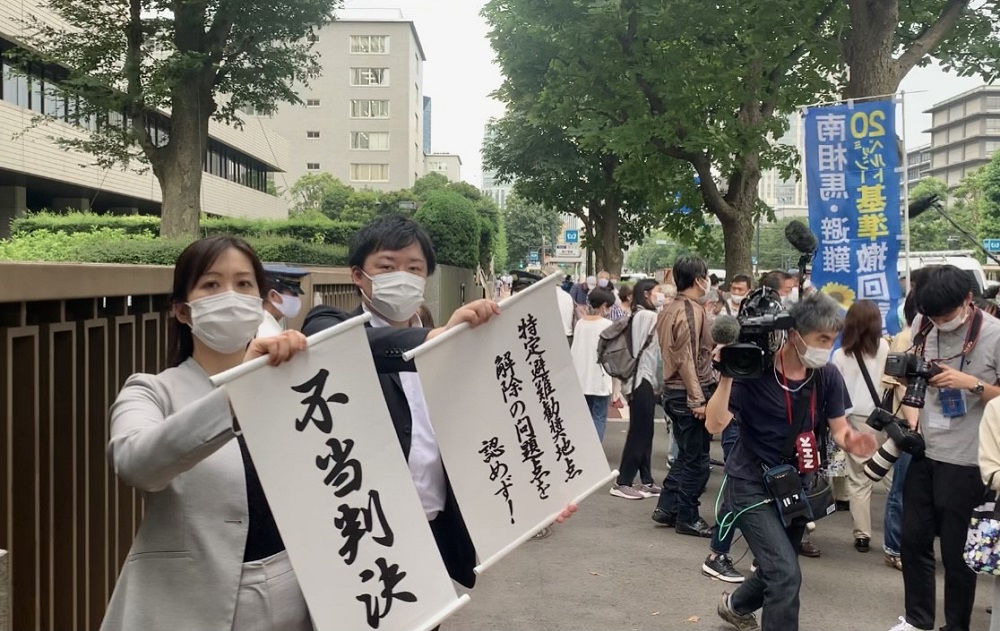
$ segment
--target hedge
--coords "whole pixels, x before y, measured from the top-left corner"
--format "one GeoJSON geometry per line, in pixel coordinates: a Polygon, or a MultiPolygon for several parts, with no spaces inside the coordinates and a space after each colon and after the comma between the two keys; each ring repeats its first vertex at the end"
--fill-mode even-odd
{"type": "MultiPolygon", "coordinates": [[[[83,262],[164,265],[173,265],[183,249],[190,243],[190,239],[159,239],[148,232],[131,234],[120,228],[103,227],[87,232],[70,233],[63,231],[36,230],[32,232],[21,232],[9,241],[0,241],[0,260],[15,261],[83,262]]],[[[305,265],[346,265],[347,251],[345,246],[306,242],[287,237],[264,236],[260,237],[248,236],[247,240],[264,261],[284,262],[305,265]]]]}
{"type": "MultiPolygon", "coordinates": [[[[233,235],[249,238],[258,237],[285,237],[309,243],[340,245],[347,245],[354,233],[362,227],[362,223],[334,221],[317,212],[297,216],[287,220],[253,220],[211,216],[202,218],[200,224],[202,236],[233,235]]],[[[156,216],[134,215],[130,216],[93,214],[81,212],[62,213],[38,212],[11,221],[12,235],[16,238],[38,231],[72,233],[88,233],[103,229],[119,230],[127,235],[158,234],[160,219],[156,216]]]]}

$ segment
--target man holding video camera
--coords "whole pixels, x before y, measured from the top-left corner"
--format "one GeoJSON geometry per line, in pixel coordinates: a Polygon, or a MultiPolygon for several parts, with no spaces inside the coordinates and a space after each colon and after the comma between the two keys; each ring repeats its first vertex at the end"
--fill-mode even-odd
{"type": "Polygon", "coordinates": [[[740,344],[722,348],[720,365],[723,376],[707,406],[706,427],[712,433],[724,430],[738,413],[740,420],[740,437],[726,463],[725,500],[729,513],[719,521],[739,527],[757,560],[758,570],[731,595],[724,593],[718,611],[720,617],[742,631],[758,629],[754,612],[763,606],[763,631],[796,631],[799,627],[799,595],[801,580],[797,551],[806,523],[823,515],[812,515],[802,476],[814,475],[820,467],[821,439],[827,435],[848,452],[867,459],[878,448],[874,435],[857,432],[846,422],[845,407],[850,404],[842,376],[828,361],[831,349],[844,324],[839,305],[825,294],[815,294],[796,303],[788,314],[781,312],[779,295],[764,287],[750,296],[758,316],[753,321],[741,317],[740,344]],[[758,369],[751,372],[746,369],[756,357],[758,369]],[[786,335],[778,329],[789,328],[786,335]]]}
{"type": "Polygon", "coordinates": [[[905,594],[905,616],[891,631],[929,630],[935,628],[935,574],[934,537],[939,536],[945,575],[945,631],[969,631],[977,578],[962,559],[972,509],[982,502],[984,491],[978,468],[978,432],[986,402],[1000,395],[1000,327],[1000,322],[972,306],[973,295],[967,273],[956,267],[948,265],[930,269],[916,289],[916,304],[919,314],[914,324],[912,354],[890,354],[885,373],[906,379],[907,388],[901,409],[912,427],[920,427],[926,445],[924,457],[913,457],[903,488],[902,558],[905,594]]]}

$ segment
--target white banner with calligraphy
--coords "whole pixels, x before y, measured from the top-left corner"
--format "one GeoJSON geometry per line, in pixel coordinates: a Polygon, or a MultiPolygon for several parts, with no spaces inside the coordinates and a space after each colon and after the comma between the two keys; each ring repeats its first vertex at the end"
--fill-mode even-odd
{"type": "Polygon", "coordinates": [[[226,389],[305,598],[317,631],[425,631],[435,627],[469,598],[459,599],[439,554],[386,407],[363,325],[369,316],[361,316],[310,337],[308,349],[279,367],[268,366],[264,357],[212,378],[226,389]]]}
{"type": "Polygon", "coordinates": [[[610,471],[573,364],[555,293],[557,277],[550,276],[502,303],[502,314],[480,328],[456,327],[403,356],[415,358],[431,419],[452,487],[480,559],[476,572],[481,572],[553,521],[569,502],[576,502],[607,484],[617,474],[610,471]]]}

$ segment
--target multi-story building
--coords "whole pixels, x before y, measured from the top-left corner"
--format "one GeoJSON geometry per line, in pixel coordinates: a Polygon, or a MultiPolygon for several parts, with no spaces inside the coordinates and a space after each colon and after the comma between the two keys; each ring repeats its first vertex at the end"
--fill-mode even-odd
{"type": "Polygon", "coordinates": [[[907,165],[906,180],[908,185],[911,189],[922,180],[930,176],[932,161],[932,145],[924,145],[911,150],[907,152],[907,165]]]}
{"type": "Polygon", "coordinates": [[[314,50],[321,54],[323,74],[298,91],[302,105],[280,107],[268,124],[288,140],[291,158],[287,169],[288,186],[307,173],[326,172],[355,187],[379,190],[408,189],[424,172],[424,149],[429,132],[424,123],[423,69],[425,55],[413,22],[405,20],[399,10],[352,10],[338,13],[338,18],[318,31],[314,41],[314,50]]]}
{"type": "Polygon", "coordinates": [[[495,171],[484,171],[481,190],[483,194],[493,199],[502,211],[506,206],[508,198],[513,194],[513,189],[514,185],[512,182],[506,183],[499,182],[495,171]]]}
{"type": "Polygon", "coordinates": [[[456,154],[440,153],[433,153],[425,156],[425,174],[439,173],[445,176],[452,182],[457,182],[461,181],[461,170],[462,162],[460,156],[456,154]]]}
{"type": "Polygon", "coordinates": [[[424,95],[423,100],[423,150],[426,155],[432,153],[432,99],[424,95]]]}
{"type": "Polygon", "coordinates": [[[1000,86],[981,86],[936,104],[927,111],[932,117],[932,126],[927,132],[931,134],[931,163],[928,175],[945,181],[950,188],[957,187],[964,177],[985,165],[996,150],[1000,148],[1000,86]]]}
{"type": "MultiPolygon", "coordinates": [[[[85,164],[93,161],[89,156],[66,151],[53,138],[85,138],[97,125],[121,123],[121,115],[112,111],[104,118],[81,119],[76,113],[75,100],[62,86],[61,79],[67,72],[57,67],[38,64],[18,66],[4,56],[0,69],[0,233],[5,235],[11,219],[28,210],[69,208],[100,211],[112,209],[158,213],[162,199],[159,186],[151,172],[103,168],[85,164]],[[44,115],[53,121],[34,127],[31,119],[44,115]]],[[[264,218],[286,218],[289,206],[285,200],[266,193],[270,173],[281,171],[287,158],[286,141],[259,124],[246,124],[242,130],[212,122],[210,126],[202,189],[202,207],[209,214],[264,218]]],[[[38,0],[0,0],[0,57],[26,39],[20,16],[29,13],[46,23],[64,27],[64,23],[38,0]]],[[[149,127],[154,139],[164,138],[170,119],[165,112],[149,127]]]]}
{"type": "Polygon", "coordinates": [[[805,176],[805,129],[800,114],[794,113],[788,116],[788,129],[777,143],[795,147],[800,157],[797,168],[802,177],[783,178],[778,169],[768,169],[763,172],[759,186],[759,198],[774,210],[777,219],[789,217],[800,217],[808,215],[808,201],[805,176]]]}

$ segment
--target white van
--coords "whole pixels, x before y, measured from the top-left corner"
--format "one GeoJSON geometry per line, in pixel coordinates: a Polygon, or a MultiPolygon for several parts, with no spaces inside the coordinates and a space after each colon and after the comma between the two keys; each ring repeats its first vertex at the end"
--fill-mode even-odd
{"type": "MultiPolygon", "coordinates": [[[[980,290],[984,290],[994,283],[988,282],[982,265],[974,256],[974,252],[970,250],[956,250],[952,251],[922,252],[909,252],[910,270],[919,269],[925,267],[944,265],[951,265],[963,270],[971,272],[975,278],[980,290]]],[[[901,253],[898,268],[898,272],[901,277],[905,277],[906,269],[906,262],[905,253],[901,253]]]]}

